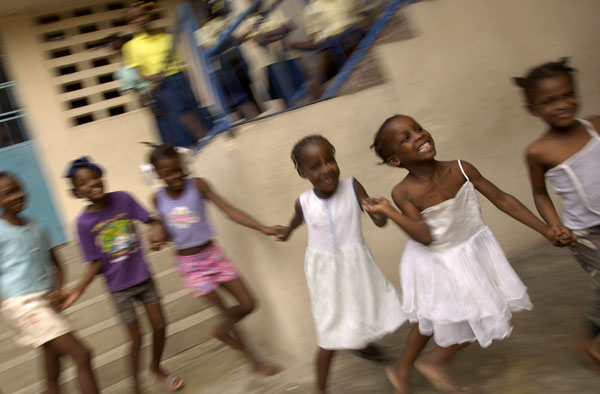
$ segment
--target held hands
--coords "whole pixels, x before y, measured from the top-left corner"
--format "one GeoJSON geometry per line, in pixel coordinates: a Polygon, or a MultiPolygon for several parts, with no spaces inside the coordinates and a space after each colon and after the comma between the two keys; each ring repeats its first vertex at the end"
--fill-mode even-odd
{"type": "Polygon", "coordinates": [[[575,246],[577,239],[572,233],[571,230],[563,226],[553,226],[549,227],[546,233],[546,237],[555,247],[575,246]]]}
{"type": "Polygon", "coordinates": [[[390,211],[394,209],[391,204],[389,200],[383,197],[376,198],[368,197],[361,201],[362,206],[365,211],[371,214],[376,214],[381,215],[387,217],[390,211]]]}
{"type": "Polygon", "coordinates": [[[150,245],[151,250],[156,251],[160,250],[167,242],[167,235],[165,230],[162,225],[154,224],[148,238],[150,245]]]}
{"type": "Polygon", "coordinates": [[[275,236],[278,240],[283,241],[282,237],[287,233],[286,237],[285,235],[286,240],[289,235],[289,227],[278,225],[274,225],[276,226],[268,226],[261,230],[265,235],[271,236],[275,236]]]}
{"type": "Polygon", "coordinates": [[[81,291],[79,289],[75,288],[73,289],[67,290],[62,292],[62,302],[60,306],[60,310],[62,310],[66,309],[72,305],[81,295],[81,291]]]}
{"type": "Polygon", "coordinates": [[[64,301],[65,297],[65,293],[63,291],[59,290],[54,290],[52,291],[46,295],[46,297],[52,309],[58,311],[62,310],[62,305],[64,301]]]}

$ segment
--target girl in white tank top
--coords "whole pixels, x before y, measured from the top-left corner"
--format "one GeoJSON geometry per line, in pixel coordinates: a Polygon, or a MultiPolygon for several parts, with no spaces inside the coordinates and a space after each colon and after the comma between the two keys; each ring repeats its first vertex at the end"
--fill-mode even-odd
{"type": "MultiPolygon", "coordinates": [[[[308,231],[308,245],[305,256],[305,272],[310,294],[318,347],[317,360],[317,393],[325,394],[330,363],[335,350],[363,350],[358,354],[371,359],[377,356],[371,343],[396,330],[407,319],[402,311],[400,295],[379,269],[363,236],[361,228],[361,200],[367,201],[369,197],[362,185],[354,178],[339,179],[340,172],[335,157],[335,149],[326,138],[314,135],[306,137],[297,143],[292,152],[292,158],[300,176],[310,181],[313,188],[301,194],[295,205],[295,213],[288,228],[280,236],[280,240],[286,241],[293,230],[304,222],[308,231]]],[[[379,226],[385,225],[386,217],[371,213],[372,221],[379,226]]]]}
{"type": "Polygon", "coordinates": [[[600,368],[600,347],[597,342],[600,331],[600,175],[600,137],[597,131],[600,127],[600,116],[589,117],[587,120],[575,118],[578,104],[573,75],[574,69],[568,66],[566,58],[558,62],[549,62],[531,69],[524,78],[514,78],[517,85],[523,88],[527,107],[531,114],[542,119],[549,127],[537,140],[530,144],[526,151],[534,199],[539,212],[549,225],[561,229],[564,242],[571,243],[571,249],[578,262],[585,271],[589,273],[591,280],[590,300],[586,317],[586,329],[576,347],[580,355],[596,368],[600,368]],[[563,212],[560,218],[546,188],[546,179],[549,180],[554,190],[562,198],[563,212]]]}

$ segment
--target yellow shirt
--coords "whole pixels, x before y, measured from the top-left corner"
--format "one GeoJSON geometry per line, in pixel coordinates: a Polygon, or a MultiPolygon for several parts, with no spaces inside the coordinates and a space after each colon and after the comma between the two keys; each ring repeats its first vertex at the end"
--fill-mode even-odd
{"type": "Polygon", "coordinates": [[[167,67],[164,66],[168,59],[173,43],[173,35],[165,33],[148,34],[144,32],[137,35],[131,40],[124,45],[122,51],[125,64],[129,67],[136,67],[143,76],[148,76],[163,72],[168,76],[183,71],[182,62],[177,53],[173,53],[171,61],[167,67]]]}
{"type": "Polygon", "coordinates": [[[357,4],[355,0],[313,0],[304,8],[303,15],[306,30],[309,35],[314,35],[315,42],[319,43],[330,37],[340,34],[350,27],[356,24],[358,20],[356,13],[356,8],[357,4]]]}

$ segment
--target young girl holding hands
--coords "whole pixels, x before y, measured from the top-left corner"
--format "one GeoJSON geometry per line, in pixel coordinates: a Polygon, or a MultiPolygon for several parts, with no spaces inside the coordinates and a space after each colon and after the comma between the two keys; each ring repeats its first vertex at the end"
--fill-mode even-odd
{"type": "Polygon", "coordinates": [[[402,228],[412,239],[405,248],[400,265],[404,312],[415,325],[410,332],[405,349],[395,368],[387,370],[388,376],[397,393],[408,393],[407,382],[413,365],[438,388],[445,392],[461,392],[446,369],[447,363],[456,352],[475,340],[483,347],[489,346],[493,340],[506,338],[512,332],[511,321],[512,312],[532,308],[525,286],[511,267],[495,237],[483,221],[476,189],[501,210],[544,236],[557,245],[563,245],[571,240],[561,238],[562,232],[558,227],[548,227],[515,198],[501,190],[481,175],[475,167],[465,161],[435,161],[436,149],[432,136],[409,116],[396,115],[386,120],[377,132],[373,146],[376,152],[387,165],[408,169],[409,173],[391,192],[394,202],[402,212],[397,211],[385,198],[364,200],[364,209],[371,213],[385,215],[402,228]],[[432,335],[439,348],[416,362],[419,355],[432,335]]]}
{"type": "Polygon", "coordinates": [[[576,347],[577,352],[600,372],[600,346],[597,341],[600,331],[600,179],[598,175],[600,164],[600,116],[592,116],[586,119],[579,119],[575,117],[578,107],[578,99],[573,74],[575,70],[567,65],[567,58],[560,61],[545,63],[530,70],[524,78],[515,78],[516,84],[523,89],[527,110],[533,115],[542,119],[547,125],[546,131],[526,148],[526,154],[534,200],[539,213],[552,226],[563,226],[565,238],[569,238],[572,232],[578,240],[572,244],[571,250],[579,264],[590,276],[591,281],[590,300],[587,313],[585,330],[576,347]],[[563,209],[560,219],[546,188],[546,179],[549,180],[555,192],[561,197],[563,209]]]}
{"type": "Polygon", "coordinates": [[[230,204],[213,189],[205,179],[188,177],[187,171],[174,147],[170,145],[161,145],[154,149],[149,159],[159,177],[166,185],[153,196],[154,204],[162,218],[170,240],[174,243],[177,251],[176,266],[179,273],[192,296],[204,296],[223,311],[224,321],[212,333],[215,338],[222,341],[234,349],[243,351],[250,361],[257,374],[269,376],[279,373],[282,369],[259,360],[255,354],[251,352],[235,324],[255,310],[255,300],[241,278],[238,270],[214,241],[215,234],[205,212],[205,202],[210,201],[231,219],[240,224],[268,235],[278,235],[277,227],[264,226],[256,220],[230,204]],[[238,304],[228,307],[220,292],[225,291],[234,296],[238,304]]]}
{"type": "MultiPolygon", "coordinates": [[[[331,361],[335,350],[347,349],[358,350],[364,358],[378,359],[378,351],[371,343],[396,330],[406,319],[401,309],[401,299],[399,293],[384,276],[376,264],[362,233],[360,200],[369,198],[363,186],[354,178],[339,179],[340,170],[335,159],[335,148],[326,138],[314,134],[301,140],[293,147],[292,160],[300,176],[307,179],[314,187],[300,195],[295,205],[295,213],[288,227],[280,235],[280,240],[285,241],[298,226],[305,222],[308,230],[308,245],[305,257],[305,271],[311,298],[312,310],[319,348],[316,359],[317,379],[317,394],[327,393],[326,386],[331,361]]],[[[386,224],[386,217],[374,213],[369,216],[378,227],[386,224]]]]}

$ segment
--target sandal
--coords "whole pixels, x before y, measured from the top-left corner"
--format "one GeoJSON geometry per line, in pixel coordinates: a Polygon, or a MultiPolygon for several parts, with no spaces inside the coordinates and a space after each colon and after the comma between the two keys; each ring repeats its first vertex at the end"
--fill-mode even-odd
{"type": "Polygon", "coordinates": [[[163,389],[168,392],[174,392],[180,390],[183,386],[183,380],[180,378],[174,375],[169,374],[162,382],[157,380],[156,384],[160,386],[163,389]]]}

